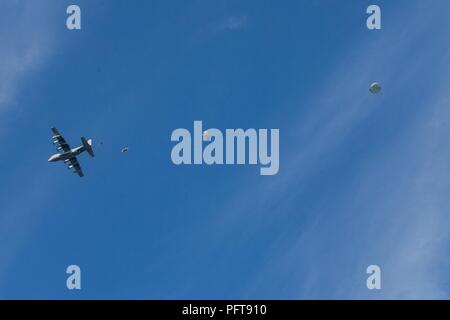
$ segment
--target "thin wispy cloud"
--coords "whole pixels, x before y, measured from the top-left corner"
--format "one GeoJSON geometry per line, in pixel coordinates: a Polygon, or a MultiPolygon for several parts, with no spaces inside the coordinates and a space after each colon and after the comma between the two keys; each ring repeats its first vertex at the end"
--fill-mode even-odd
{"type": "Polygon", "coordinates": [[[53,42],[52,37],[53,33],[45,17],[53,11],[51,10],[46,10],[46,3],[16,2],[2,2],[0,6],[0,111],[6,110],[9,105],[13,104],[22,80],[39,68],[51,52],[51,47],[53,42]],[[14,28],[14,33],[10,32],[14,28]]]}
{"type": "Polygon", "coordinates": [[[230,31],[241,29],[246,27],[248,22],[248,16],[245,14],[239,13],[241,14],[235,14],[229,17],[221,24],[221,28],[219,29],[228,30],[232,30],[230,31]]]}
{"type": "Polygon", "coordinates": [[[224,17],[226,18],[217,19],[212,22],[203,25],[199,28],[188,38],[188,42],[190,45],[203,42],[214,38],[223,34],[234,32],[243,31],[248,27],[249,23],[249,16],[245,13],[235,13],[224,17]]]}

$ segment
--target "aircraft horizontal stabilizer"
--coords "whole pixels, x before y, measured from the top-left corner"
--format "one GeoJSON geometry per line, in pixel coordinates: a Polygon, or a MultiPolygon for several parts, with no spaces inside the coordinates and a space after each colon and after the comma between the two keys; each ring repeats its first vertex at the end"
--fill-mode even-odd
{"type": "Polygon", "coordinates": [[[88,154],[92,157],[96,156],[95,155],[92,148],[92,139],[86,140],[86,138],[82,137],[81,136],[81,140],[84,147],[88,154]]]}

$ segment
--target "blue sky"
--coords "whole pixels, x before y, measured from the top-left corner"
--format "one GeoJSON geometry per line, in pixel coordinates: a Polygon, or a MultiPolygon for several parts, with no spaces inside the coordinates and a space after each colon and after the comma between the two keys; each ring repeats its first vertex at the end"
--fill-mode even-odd
{"type": "Polygon", "coordinates": [[[338,299],[449,298],[450,155],[449,150],[449,18],[450,3],[445,0],[421,1],[340,1],[336,0],[272,1],[75,1],[82,9],[82,31],[68,31],[65,27],[66,7],[73,2],[51,0],[36,2],[11,0],[0,3],[0,140],[3,150],[0,167],[0,298],[37,298],[240,299],[338,299]],[[280,172],[273,176],[260,176],[258,166],[175,166],[170,159],[172,131],[177,128],[192,129],[194,120],[202,120],[205,127],[228,128],[280,128],[280,172]],[[86,175],[82,180],[66,170],[63,164],[46,163],[54,150],[50,140],[52,126],[57,126],[72,146],[84,135],[94,138],[95,159],[79,156],[86,175]],[[374,3],[382,6],[382,31],[369,31],[365,25],[367,5],[374,3]],[[82,271],[82,291],[66,290],[66,266],[78,264],[82,271]],[[366,287],[366,268],[375,263],[382,269],[382,290],[369,291],[366,287]],[[372,81],[381,81],[384,91],[375,97],[366,90],[372,81]],[[119,152],[124,145],[130,148],[127,154],[119,152]]]}

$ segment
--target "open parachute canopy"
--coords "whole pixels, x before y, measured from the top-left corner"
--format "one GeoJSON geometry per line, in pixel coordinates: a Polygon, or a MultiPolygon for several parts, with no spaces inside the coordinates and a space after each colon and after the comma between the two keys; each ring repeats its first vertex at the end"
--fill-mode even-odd
{"type": "Polygon", "coordinates": [[[376,94],[380,92],[381,90],[381,85],[377,82],[375,82],[370,85],[369,90],[371,93],[376,94]]]}

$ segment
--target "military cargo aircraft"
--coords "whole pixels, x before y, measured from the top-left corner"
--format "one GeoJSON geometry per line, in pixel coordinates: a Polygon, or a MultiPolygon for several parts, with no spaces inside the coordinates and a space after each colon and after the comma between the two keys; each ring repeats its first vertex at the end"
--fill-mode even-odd
{"type": "Polygon", "coordinates": [[[53,133],[52,142],[56,146],[58,153],[51,156],[48,160],[48,162],[64,161],[65,164],[68,165],[68,170],[73,169],[74,173],[76,173],[81,177],[85,176],[84,175],[80,165],[76,157],[85,151],[92,157],[95,157],[92,147],[92,139],[87,140],[86,138],[82,137],[81,138],[82,145],[78,147],[71,149],[68,144],[56,128],[51,128],[53,133]]]}

